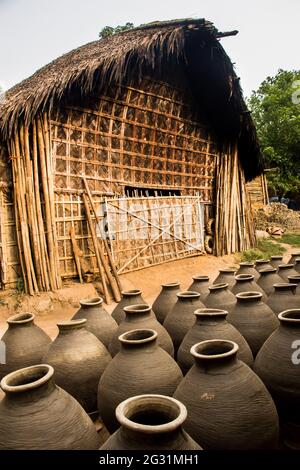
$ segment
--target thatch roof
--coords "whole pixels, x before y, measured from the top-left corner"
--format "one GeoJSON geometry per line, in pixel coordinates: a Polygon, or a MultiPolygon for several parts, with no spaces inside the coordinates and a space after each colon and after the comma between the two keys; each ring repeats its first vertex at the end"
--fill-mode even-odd
{"type": "Polygon", "coordinates": [[[243,98],[242,91],[231,62],[218,39],[228,34],[218,32],[211,22],[201,19],[186,19],[152,23],[87,44],[62,56],[39,70],[33,75],[8,91],[5,100],[0,106],[0,137],[4,140],[9,137],[20,120],[30,123],[39,111],[49,110],[64,97],[69,96],[76,86],[83,96],[93,90],[96,84],[99,88],[109,81],[119,82],[132,73],[136,76],[141,76],[145,67],[158,71],[163,61],[168,60],[184,64],[191,83],[191,87],[200,105],[205,108],[215,128],[229,140],[238,139],[241,157],[247,179],[251,179],[262,172],[263,164],[254,125],[243,98]]]}

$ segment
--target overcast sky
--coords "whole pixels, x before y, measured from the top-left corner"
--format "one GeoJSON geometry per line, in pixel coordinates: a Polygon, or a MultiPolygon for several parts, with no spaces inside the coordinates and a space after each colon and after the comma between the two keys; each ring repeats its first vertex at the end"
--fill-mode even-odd
{"type": "Polygon", "coordinates": [[[267,76],[275,74],[279,68],[288,69],[299,69],[300,43],[299,38],[300,0],[153,0],[147,1],[137,0],[0,0],[0,82],[8,88],[29,76],[42,66],[66,52],[86,43],[97,39],[98,33],[105,25],[125,24],[128,20],[136,25],[156,20],[164,20],[188,17],[203,17],[213,22],[220,31],[239,29],[238,36],[223,39],[222,43],[235,65],[245,93],[248,96],[267,76]]]}

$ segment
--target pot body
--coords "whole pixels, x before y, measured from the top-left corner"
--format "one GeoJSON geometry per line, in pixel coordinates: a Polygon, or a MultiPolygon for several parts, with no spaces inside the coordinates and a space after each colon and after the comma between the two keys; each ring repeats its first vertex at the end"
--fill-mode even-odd
{"type": "Polygon", "coordinates": [[[279,256],[275,255],[277,256],[271,256],[270,263],[273,268],[277,269],[280,264],[283,264],[283,256],[277,255],[279,256]]]}
{"type": "Polygon", "coordinates": [[[163,285],[160,293],[152,305],[152,309],[155,314],[158,321],[163,325],[164,320],[175,304],[177,300],[177,294],[180,289],[179,283],[174,283],[172,284],[167,284],[163,285]]]}
{"type": "Polygon", "coordinates": [[[136,289],[131,289],[133,290],[122,292],[122,296],[121,300],[117,305],[113,311],[111,315],[114,320],[119,324],[125,319],[124,307],[132,305],[141,304],[145,304],[145,302],[140,291],[136,289]]]}
{"type": "Polygon", "coordinates": [[[215,290],[212,285],[210,292],[206,298],[204,304],[205,302],[205,307],[210,308],[222,309],[229,312],[233,309],[236,302],[236,298],[227,287],[221,287],[215,290]]]}
{"type": "Polygon", "coordinates": [[[258,273],[262,269],[272,268],[272,266],[270,262],[270,260],[256,260],[255,268],[258,273]]]}
{"type": "Polygon", "coordinates": [[[261,271],[259,279],[258,279],[257,283],[263,290],[267,296],[270,296],[274,290],[274,284],[282,282],[282,278],[277,274],[275,268],[272,269],[268,268],[270,269],[263,270],[261,271]]]}
{"type": "Polygon", "coordinates": [[[215,279],[213,283],[214,284],[218,284],[227,283],[230,290],[232,288],[235,283],[235,275],[236,271],[235,270],[227,269],[222,269],[224,270],[220,270],[218,275],[215,279]]]}
{"type": "Polygon", "coordinates": [[[193,281],[189,288],[188,287],[188,291],[194,291],[200,293],[201,296],[200,299],[202,303],[203,301],[209,293],[209,287],[211,283],[208,276],[193,276],[193,281]]]}
{"type": "Polygon", "coordinates": [[[253,275],[254,277],[255,282],[258,280],[259,276],[259,275],[254,266],[254,263],[242,262],[239,265],[239,269],[236,271],[235,276],[241,274],[246,274],[253,275]]]}
{"type": "Polygon", "coordinates": [[[279,265],[278,270],[278,275],[282,278],[282,282],[289,282],[289,276],[296,275],[298,274],[296,270],[294,269],[293,265],[279,265]]]}
{"type": "Polygon", "coordinates": [[[267,304],[273,311],[277,315],[285,310],[291,309],[295,309],[299,308],[300,300],[300,296],[296,294],[296,285],[294,289],[285,289],[281,290],[281,288],[275,288],[273,293],[271,293],[268,299],[267,304]]]}
{"type": "Polygon", "coordinates": [[[231,291],[234,295],[244,292],[259,292],[263,295],[262,299],[264,302],[268,299],[263,289],[252,279],[253,280],[236,280],[236,282],[231,291]]]}
{"type": "Polygon", "coordinates": [[[300,252],[295,253],[291,254],[289,261],[288,259],[288,264],[294,264],[297,258],[300,258],[300,252]]]}

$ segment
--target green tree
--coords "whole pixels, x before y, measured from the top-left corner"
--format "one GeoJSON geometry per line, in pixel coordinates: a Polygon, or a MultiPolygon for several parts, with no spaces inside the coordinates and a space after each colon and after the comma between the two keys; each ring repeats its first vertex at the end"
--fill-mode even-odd
{"type": "Polygon", "coordinates": [[[101,30],[99,34],[99,38],[103,39],[114,34],[119,33],[123,31],[129,30],[134,28],[134,24],[130,22],[128,22],[124,25],[119,25],[115,27],[110,26],[106,26],[101,30]]]}
{"type": "Polygon", "coordinates": [[[279,70],[275,77],[267,77],[249,99],[248,104],[256,124],[261,146],[266,159],[267,167],[274,170],[267,173],[269,186],[278,196],[283,196],[290,192],[294,194],[300,191],[300,71],[291,71],[279,70]]]}

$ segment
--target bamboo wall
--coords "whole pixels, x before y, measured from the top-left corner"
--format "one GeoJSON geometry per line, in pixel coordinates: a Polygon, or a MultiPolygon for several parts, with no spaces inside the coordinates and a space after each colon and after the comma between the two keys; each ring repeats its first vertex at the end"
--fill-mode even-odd
{"type": "Polygon", "coordinates": [[[253,207],[268,204],[268,193],[267,182],[265,174],[262,174],[254,179],[248,183],[247,184],[247,189],[250,197],[251,203],[253,207]]]}

